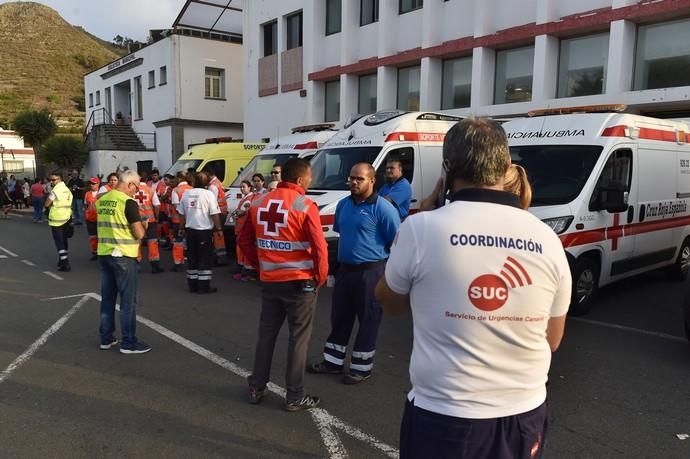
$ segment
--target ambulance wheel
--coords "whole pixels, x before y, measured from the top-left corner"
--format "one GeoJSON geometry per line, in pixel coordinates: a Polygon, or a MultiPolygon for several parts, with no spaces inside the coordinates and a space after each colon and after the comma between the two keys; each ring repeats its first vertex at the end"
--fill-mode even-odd
{"type": "Polygon", "coordinates": [[[690,265],[690,238],[686,238],[683,242],[676,260],[674,264],[668,267],[667,272],[668,277],[675,280],[684,280],[687,276],[690,265]]]}
{"type": "Polygon", "coordinates": [[[584,257],[577,260],[572,267],[572,294],[569,314],[573,316],[579,316],[588,313],[591,308],[598,291],[599,267],[597,263],[592,258],[584,257]]]}

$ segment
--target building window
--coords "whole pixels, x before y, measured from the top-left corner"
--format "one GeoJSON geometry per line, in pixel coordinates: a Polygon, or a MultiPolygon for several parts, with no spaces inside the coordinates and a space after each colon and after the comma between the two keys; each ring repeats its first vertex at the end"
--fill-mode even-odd
{"type": "Polygon", "coordinates": [[[101,105],[101,94],[99,89],[95,94],[96,94],[96,100],[95,105],[97,106],[101,105]]]}
{"type": "Polygon", "coordinates": [[[634,80],[634,89],[638,90],[685,86],[690,85],[690,20],[687,19],[638,27],[638,34],[634,80]]]}
{"type": "Polygon", "coordinates": [[[287,40],[287,44],[286,49],[288,50],[302,46],[303,33],[302,32],[302,11],[299,12],[286,17],[287,40]]]}
{"type": "Polygon", "coordinates": [[[529,47],[500,51],[496,52],[496,75],[494,104],[499,104],[531,101],[532,95],[533,66],[534,60],[534,46],[529,47]]]}
{"type": "Polygon", "coordinates": [[[222,69],[207,67],[205,69],[205,97],[212,99],[225,99],[225,94],[224,82],[225,78],[225,71],[222,69]]]}
{"type": "Polygon", "coordinates": [[[89,96],[89,107],[93,107],[94,103],[93,93],[90,93],[89,96]]]}
{"type": "Polygon", "coordinates": [[[167,68],[166,66],[162,66],[159,70],[159,86],[161,86],[167,84],[167,68]]]}
{"type": "Polygon", "coordinates": [[[150,89],[155,87],[155,72],[156,71],[152,70],[148,72],[148,89],[150,89]]]}
{"type": "Polygon", "coordinates": [[[324,120],[327,122],[340,120],[340,83],[339,79],[334,81],[325,82],[325,116],[324,120]]]}
{"type": "Polygon", "coordinates": [[[263,30],[263,57],[275,54],[277,51],[277,21],[275,20],[271,22],[261,26],[263,30]]]}
{"type": "Polygon", "coordinates": [[[560,46],[559,74],[558,85],[558,97],[575,97],[580,96],[602,94],[605,84],[609,42],[609,34],[600,34],[600,35],[581,37],[561,41],[560,46]]]}
{"type": "Polygon", "coordinates": [[[377,76],[375,73],[370,75],[364,75],[359,77],[358,100],[358,114],[368,114],[375,113],[377,108],[377,76]]]}
{"type": "Polygon", "coordinates": [[[423,0],[399,0],[399,14],[403,14],[415,10],[423,8],[423,0]]]}
{"type": "Polygon", "coordinates": [[[11,173],[24,173],[24,162],[20,160],[4,160],[3,163],[4,172],[11,173]]]}
{"type": "Polygon", "coordinates": [[[397,100],[397,108],[403,110],[415,111],[419,110],[420,86],[421,67],[419,66],[403,68],[398,69],[397,100]]]}
{"type": "Polygon", "coordinates": [[[443,60],[442,85],[442,96],[441,109],[447,109],[470,107],[471,97],[472,67],[472,57],[466,57],[462,58],[443,60]]]}
{"type": "Polygon", "coordinates": [[[379,18],[379,0],[360,0],[360,25],[363,26],[371,23],[378,22],[379,18]]]}
{"type": "Polygon", "coordinates": [[[327,0],[326,7],[326,29],[325,33],[328,35],[336,33],[341,32],[341,17],[342,15],[341,0],[327,0]]]}
{"type": "Polygon", "coordinates": [[[134,78],[135,86],[135,96],[136,106],[135,104],[136,111],[135,116],[135,120],[142,120],[144,116],[143,111],[143,102],[142,81],[141,76],[134,78]]]}

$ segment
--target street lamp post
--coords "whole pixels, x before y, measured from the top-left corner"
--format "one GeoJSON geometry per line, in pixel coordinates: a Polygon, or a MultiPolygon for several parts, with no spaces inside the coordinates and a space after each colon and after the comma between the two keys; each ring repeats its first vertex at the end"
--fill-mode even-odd
{"type": "Polygon", "coordinates": [[[0,146],[0,171],[3,172],[4,172],[4,156],[5,148],[1,143],[0,146]]]}

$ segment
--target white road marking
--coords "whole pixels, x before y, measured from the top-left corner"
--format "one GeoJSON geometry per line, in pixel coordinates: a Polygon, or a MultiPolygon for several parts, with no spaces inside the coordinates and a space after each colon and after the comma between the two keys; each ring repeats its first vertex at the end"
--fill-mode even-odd
{"type": "Polygon", "coordinates": [[[613,329],[632,332],[649,336],[652,336],[678,342],[686,343],[689,341],[681,337],[664,333],[651,331],[620,325],[587,319],[576,317],[569,317],[569,320],[600,326],[613,329]]]}
{"type": "Polygon", "coordinates": [[[18,255],[1,246],[0,247],[0,251],[2,251],[6,253],[8,255],[14,257],[18,257],[18,255]]]}
{"type": "Polygon", "coordinates": [[[8,378],[20,367],[24,364],[46,343],[48,339],[62,327],[89,299],[89,296],[83,296],[77,303],[72,306],[68,312],[59,319],[47,330],[23,353],[18,357],[4,370],[0,374],[0,384],[8,378]]]}
{"type": "MultiPolygon", "coordinates": [[[[393,447],[376,439],[357,428],[332,415],[326,409],[316,408],[309,411],[331,459],[345,459],[349,457],[347,451],[335,432],[336,429],[345,433],[382,452],[387,456],[395,459],[399,457],[399,451],[393,447]]],[[[187,339],[161,325],[137,314],[137,321],[182,346],[217,365],[244,379],[251,375],[249,371],[187,339]]],[[[88,293],[51,298],[46,300],[57,300],[78,297],[89,297],[101,302],[101,296],[92,292],[88,293]]],[[[270,381],[267,385],[267,390],[282,398],[286,397],[286,390],[270,381]]],[[[116,305],[118,310],[120,305],[116,305]]]]}
{"type": "Polygon", "coordinates": [[[48,275],[48,276],[61,281],[65,279],[49,271],[43,271],[44,274],[48,275]]]}
{"type": "Polygon", "coordinates": [[[7,255],[4,255],[0,254],[0,259],[4,259],[8,258],[7,255]]]}
{"type": "Polygon", "coordinates": [[[37,266],[32,262],[28,260],[24,259],[20,261],[23,261],[21,262],[29,266],[37,266]]]}

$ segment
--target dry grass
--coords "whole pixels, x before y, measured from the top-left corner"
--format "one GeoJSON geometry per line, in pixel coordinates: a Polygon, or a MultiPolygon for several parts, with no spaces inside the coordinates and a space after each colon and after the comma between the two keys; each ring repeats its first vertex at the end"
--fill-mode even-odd
{"type": "Polygon", "coordinates": [[[115,49],[77,27],[72,26],[62,19],[57,12],[41,4],[30,2],[0,4],[0,101],[0,120],[10,120],[22,110],[47,108],[54,113],[62,131],[79,131],[84,125],[84,113],[79,106],[84,97],[83,82],[84,75],[118,58],[115,49]]]}

